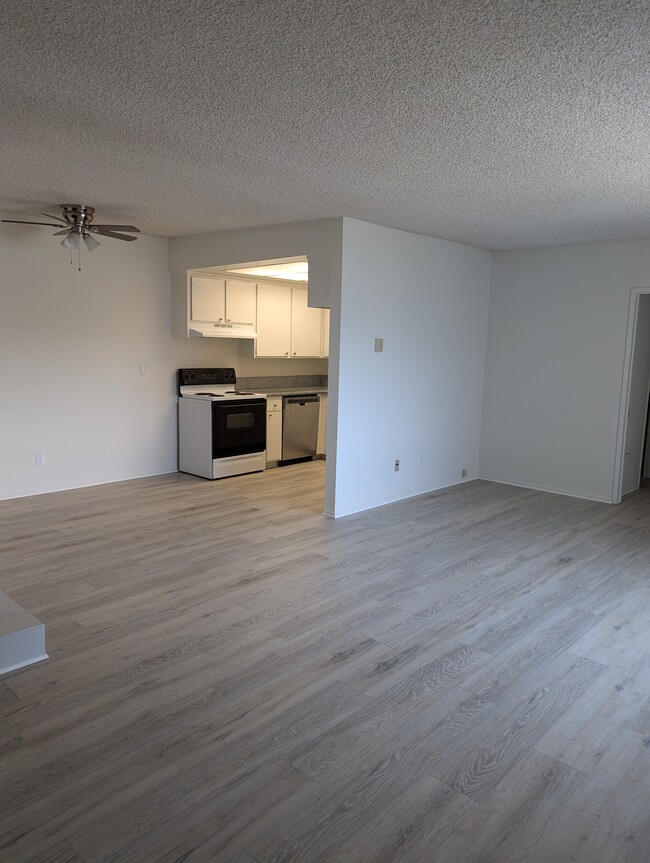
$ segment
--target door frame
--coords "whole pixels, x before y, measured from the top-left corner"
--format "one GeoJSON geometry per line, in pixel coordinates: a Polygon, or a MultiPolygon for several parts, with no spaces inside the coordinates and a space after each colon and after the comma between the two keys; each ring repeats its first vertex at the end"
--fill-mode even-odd
{"type": "Polygon", "coordinates": [[[625,442],[627,430],[632,371],[632,363],[634,352],[638,314],[640,296],[650,294],[650,287],[643,288],[632,288],[630,297],[624,364],[619,412],[612,494],[612,503],[619,504],[622,500],[623,471],[625,454],[625,442]]]}

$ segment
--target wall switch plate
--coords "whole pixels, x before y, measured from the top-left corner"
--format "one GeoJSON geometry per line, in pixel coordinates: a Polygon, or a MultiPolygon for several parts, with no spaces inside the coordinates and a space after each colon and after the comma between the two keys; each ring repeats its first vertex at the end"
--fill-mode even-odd
{"type": "Polygon", "coordinates": [[[377,338],[377,336],[374,340],[374,352],[378,353],[383,352],[384,348],[384,339],[382,338],[377,338]]]}
{"type": "Polygon", "coordinates": [[[420,468],[423,468],[424,466],[424,462],[425,458],[424,454],[421,454],[419,457],[419,464],[420,468]]]}
{"type": "Polygon", "coordinates": [[[41,451],[35,452],[35,466],[44,466],[46,463],[46,457],[45,452],[41,451]]]}
{"type": "Polygon", "coordinates": [[[394,471],[397,472],[400,470],[400,460],[398,459],[396,459],[394,463],[394,471]]]}
{"type": "Polygon", "coordinates": [[[142,363],[139,366],[139,374],[142,375],[146,375],[146,365],[142,363]]]}

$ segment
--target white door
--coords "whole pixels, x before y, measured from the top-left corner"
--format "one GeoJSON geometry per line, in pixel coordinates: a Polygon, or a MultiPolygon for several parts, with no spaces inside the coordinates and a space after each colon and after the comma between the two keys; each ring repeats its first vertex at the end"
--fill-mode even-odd
{"type": "Polygon", "coordinates": [[[626,494],[638,488],[641,474],[641,465],[643,454],[648,406],[648,398],[650,387],[650,294],[641,294],[639,298],[631,371],[629,400],[624,453],[622,493],[626,494]]]}

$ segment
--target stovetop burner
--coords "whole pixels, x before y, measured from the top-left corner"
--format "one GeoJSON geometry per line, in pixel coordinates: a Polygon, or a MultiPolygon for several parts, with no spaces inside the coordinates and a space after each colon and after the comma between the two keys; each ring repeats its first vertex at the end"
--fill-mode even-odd
{"type": "Polygon", "coordinates": [[[220,399],[233,402],[239,400],[264,398],[264,394],[241,390],[237,390],[237,381],[234,369],[229,368],[180,369],[178,373],[179,383],[179,396],[212,400],[220,399]]]}

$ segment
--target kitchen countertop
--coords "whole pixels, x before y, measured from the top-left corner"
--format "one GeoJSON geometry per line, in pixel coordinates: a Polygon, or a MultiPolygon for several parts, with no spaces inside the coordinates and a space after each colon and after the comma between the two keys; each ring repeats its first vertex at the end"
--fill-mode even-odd
{"type": "Polygon", "coordinates": [[[263,389],[259,391],[268,397],[290,395],[297,395],[302,394],[306,395],[311,394],[327,394],[329,388],[320,386],[316,386],[312,387],[298,387],[290,388],[290,387],[270,389],[263,389]]]}

